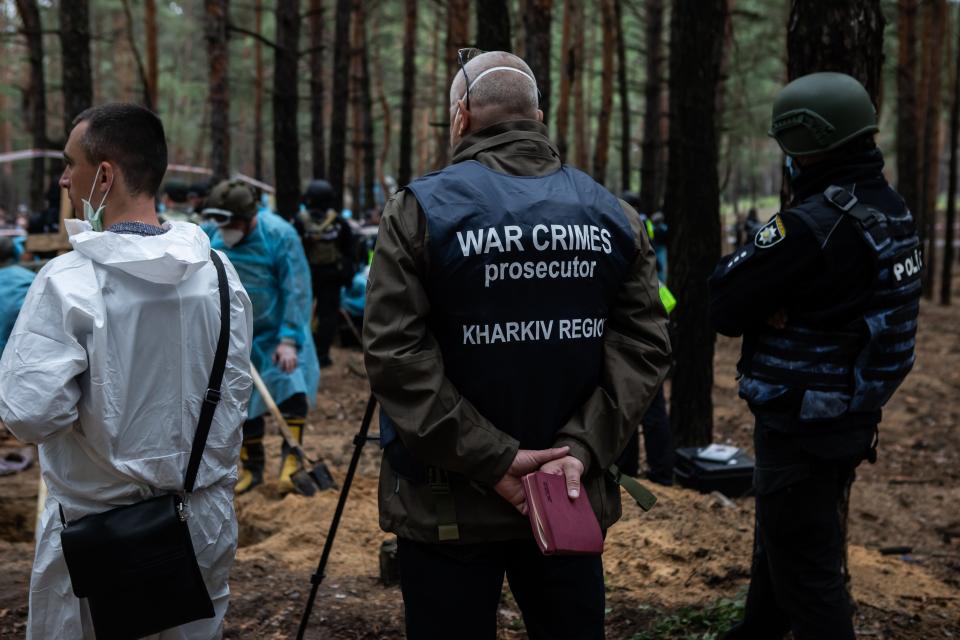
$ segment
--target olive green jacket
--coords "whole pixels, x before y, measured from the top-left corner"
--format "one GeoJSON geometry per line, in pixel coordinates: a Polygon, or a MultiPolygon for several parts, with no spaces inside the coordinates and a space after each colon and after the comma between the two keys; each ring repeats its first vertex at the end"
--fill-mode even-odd
{"type": "MultiPolygon", "coordinates": [[[[444,376],[444,362],[438,343],[427,327],[432,307],[424,285],[429,273],[426,218],[412,192],[403,189],[386,203],[368,282],[364,327],[365,362],[372,390],[397,427],[398,437],[418,461],[448,472],[461,543],[531,537],[529,522],[492,489],[513,462],[519,442],[489,422],[444,376]]],[[[639,252],[610,311],[604,334],[604,371],[594,392],[557,433],[555,446],[566,446],[584,464],[583,487],[604,530],[621,516],[619,489],[604,471],[619,456],[668,370],[670,351],[666,314],[659,298],[654,254],[637,212],[621,201],[621,205],[634,231],[639,252]]],[[[473,159],[497,171],[514,175],[534,176],[548,174],[560,168],[559,154],[539,122],[518,120],[498,124],[467,136],[455,149],[453,163],[473,159]]],[[[417,484],[395,473],[385,457],[381,466],[379,500],[380,526],[385,530],[418,541],[438,542],[437,499],[427,484],[417,484]]]]}

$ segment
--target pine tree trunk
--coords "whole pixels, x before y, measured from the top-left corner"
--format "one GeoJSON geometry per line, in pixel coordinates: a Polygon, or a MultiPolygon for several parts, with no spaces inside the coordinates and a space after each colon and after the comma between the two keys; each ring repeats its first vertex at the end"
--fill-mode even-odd
{"type": "Polygon", "coordinates": [[[437,166],[444,166],[448,163],[449,151],[449,113],[450,109],[449,96],[449,90],[455,74],[459,72],[457,53],[459,49],[470,46],[469,29],[469,0],[450,0],[446,4],[447,30],[444,59],[446,63],[446,75],[440,86],[439,114],[438,125],[436,130],[438,155],[437,166]]]}
{"type": "Polygon", "coordinates": [[[359,45],[361,37],[359,32],[360,16],[362,12],[362,0],[354,0],[353,4],[351,30],[350,92],[351,132],[352,137],[349,170],[347,176],[347,181],[352,198],[350,208],[359,215],[361,206],[363,173],[363,124],[362,53],[359,45]]]}
{"type": "MultiPolygon", "coordinates": [[[[954,80],[953,84],[949,131],[949,175],[948,179],[945,240],[942,268],[940,300],[941,304],[946,305],[951,304],[952,285],[952,272],[955,254],[953,245],[955,237],[954,228],[956,221],[956,205],[958,174],[958,143],[960,143],[960,9],[958,9],[955,28],[957,33],[957,38],[953,58],[954,80]]],[[[932,269],[933,265],[927,267],[932,269]]]]}
{"type": "Polygon", "coordinates": [[[601,0],[601,31],[603,36],[602,59],[601,101],[598,117],[597,135],[593,163],[593,178],[601,184],[605,184],[606,178],[609,145],[610,123],[612,116],[614,61],[615,49],[617,45],[615,37],[616,33],[614,0],[601,0]]]}
{"type": "Polygon", "coordinates": [[[834,71],[848,74],[859,80],[867,90],[879,113],[881,109],[884,17],[880,8],[880,0],[837,0],[827,3],[817,0],[793,0],[788,26],[788,60],[787,67],[789,80],[817,71],[834,71]]]}
{"type": "Polygon", "coordinates": [[[398,188],[407,185],[412,177],[412,150],[416,84],[416,63],[415,52],[417,29],[417,0],[405,0],[404,37],[403,61],[402,74],[403,79],[401,111],[401,126],[399,146],[398,179],[398,188]]]}
{"type": "Polygon", "coordinates": [[[576,53],[575,38],[572,33],[576,21],[578,31],[580,27],[576,14],[579,3],[575,0],[564,0],[563,13],[561,52],[560,94],[557,106],[557,123],[556,140],[559,153],[562,160],[567,160],[569,125],[570,99],[571,89],[575,85],[577,60],[576,53]]]}
{"type": "Polygon", "coordinates": [[[946,0],[930,0],[925,6],[924,37],[924,70],[921,95],[925,103],[922,125],[921,164],[921,204],[918,222],[924,244],[924,261],[927,267],[923,272],[923,294],[928,299],[933,299],[936,256],[936,228],[937,214],[936,207],[939,182],[940,126],[942,99],[941,95],[945,28],[947,13],[946,0]]]}
{"type": "Polygon", "coordinates": [[[316,178],[324,178],[326,174],[326,159],[325,150],[323,58],[325,48],[324,41],[324,9],[322,0],[310,0],[310,39],[311,43],[309,60],[310,68],[310,88],[311,142],[312,176],[316,178]]]}
{"type": "Polygon", "coordinates": [[[589,143],[587,139],[586,84],[587,74],[585,36],[585,32],[592,27],[592,22],[588,21],[586,12],[582,5],[574,0],[577,7],[578,27],[575,31],[574,42],[574,78],[573,82],[574,104],[574,131],[575,165],[581,169],[586,169],[588,165],[589,143]]]}
{"type": "MultiPolygon", "coordinates": [[[[263,180],[263,117],[264,71],[261,40],[256,39],[254,44],[255,50],[254,108],[254,139],[253,144],[254,166],[254,177],[258,180],[263,180]]],[[[262,15],[263,11],[262,0],[255,0],[254,6],[255,20],[255,34],[260,35],[262,31],[262,15]]]]}
{"type": "Polygon", "coordinates": [[[551,24],[552,0],[526,0],[527,7],[524,14],[525,42],[525,50],[524,59],[528,64],[535,76],[540,94],[540,108],[544,115],[543,120],[549,130],[550,100],[551,24]]]}
{"type": "Polygon", "coordinates": [[[712,441],[713,413],[712,399],[715,334],[709,322],[709,300],[707,281],[720,256],[719,188],[717,171],[718,139],[715,96],[719,88],[726,5],[725,0],[674,0],[671,24],[670,53],[670,114],[669,159],[664,210],[670,228],[669,251],[671,256],[669,281],[679,303],[671,318],[675,327],[673,388],[683,392],[671,394],[671,422],[676,441],[682,445],[702,445],[712,441]]]}
{"type": "Polygon", "coordinates": [[[659,181],[658,177],[661,173],[660,152],[662,145],[662,138],[660,134],[661,119],[662,81],[664,9],[663,0],[646,0],[646,78],[644,91],[645,101],[644,129],[641,153],[640,182],[640,206],[644,212],[651,214],[658,209],[660,200],[658,187],[659,181]]]}
{"type": "Polygon", "coordinates": [[[363,208],[357,211],[358,215],[368,208],[375,206],[374,185],[376,174],[375,168],[376,162],[373,137],[373,107],[366,26],[366,14],[361,0],[357,8],[357,19],[358,39],[355,44],[360,50],[360,74],[362,131],[363,169],[363,208]]]}
{"type": "Polygon", "coordinates": [[[131,54],[136,67],[142,90],[142,102],[145,107],[151,110],[156,109],[151,90],[146,66],[141,56],[137,43],[137,39],[134,28],[134,20],[132,10],[130,6],[129,0],[122,0],[121,4],[123,9],[126,20],[125,30],[131,54]]]}
{"type": "Polygon", "coordinates": [[[288,220],[292,219],[298,211],[300,199],[299,153],[299,138],[297,122],[298,100],[298,60],[300,21],[299,0],[276,0],[276,43],[274,67],[273,116],[273,132],[276,209],[278,214],[288,220]]]}
{"type": "Polygon", "coordinates": [[[485,51],[512,51],[511,40],[510,17],[507,0],[476,0],[476,47],[485,51]]]}
{"type": "Polygon", "coordinates": [[[227,26],[228,22],[228,0],[205,0],[206,13],[205,28],[209,65],[210,142],[210,166],[213,173],[212,178],[214,182],[228,178],[230,171],[229,76],[228,69],[229,59],[227,26]]]}
{"type": "Polygon", "coordinates": [[[617,68],[621,123],[621,139],[620,143],[621,163],[621,191],[630,191],[630,161],[632,144],[630,122],[630,106],[627,76],[626,43],[625,44],[622,10],[622,0],[614,0],[614,7],[616,27],[617,53],[617,68]]]}
{"type": "Polygon", "coordinates": [[[896,142],[897,172],[897,190],[912,211],[919,213],[919,165],[918,134],[919,126],[917,96],[919,88],[917,77],[917,65],[916,24],[918,5],[916,0],[898,0],[897,34],[898,38],[896,142]]]}
{"type": "MultiPolygon", "coordinates": [[[[720,78],[719,82],[720,86],[716,96],[716,112],[721,120],[726,109],[726,102],[727,96],[726,85],[729,75],[731,54],[735,45],[734,41],[732,13],[734,9],[736,0],[726,0],[724,31],[723,53],[720,65],[720,78]]],[[[725,189],[725,184],[726,180],[721,180],[721,194],[725,189]]]]}
{"type": "MultiPolygon", "coordinates": [[[[440,120],[437,114],[438,105],[442,110],[446,101],[442,104],[438,103],[436,96],[440,66],[441,38],[435,37],[430,39],[432,43],[431,53],[428,59],[427,83],[429,88],[424,93],[428,99],[424,100],[426,106],[421,109],[422,115],[418,148],[418,176],[438,166],[437,159],[432,156],[431,152],[436,150],[432,121],[440,120]]],[[[440,34],[445,27],[445,13],[438,2],[433,11],[433,34],[440,34]]],[[[444,92],[441,87],[440,94],[444,92]]]]}
{"type": "MultiPolygon", "coordinates": [[[[377,155],[376,164],[376,177],[381,190],[381,197],[384,202],[389,196],[389,190],[386,180],[385,170],[391,151],[393,124],[392,108],[387,98],[384,81],[380,42],[382,42],[380,34],[381,16],[375,16],[372,22],[372,47],[368,45],[371,58],[375,98],[381,109],[383,115],[380,151],[377,155]]],[[[373,147],[373,117],[369,122],[370,130],[371,150],[373,147]]],[[[375,200],[370,206],[377,206],[375,200]]]]}
{"type": "MultiPolygon", "coordinates": [[[[16,0],[17,9],[23,24],[23,30],[27,43],[30,72],[28,88],[25,94],[25,121],[32,135],[32,146],[37,149],[45,149],[49,143],[46,133],[46,103],[44,69],[44,60],[41,18],[36,0],[16,0]]],[[[39,157],[32,160],[29,195],[30,208],[34,211],[42,211],[44,206],[44,159],[39,157]]]]}
{"type": "Polygon", "coordinates": [[[337,210],[342,209],[345,183],[347,119],[347,110],[349,90],[350,41],[350,15],[352,11],[352,0],[337,0],[336,9],[336,22],[333,66],[332,107],[330,126],[330,141],[328,169],[329,173],[329,181],[333,188],[336,198],[336,205],[337,210]]]}
{"type": "Polygon", "coordinates": [[[156,6],[155,0],[145,0],[145,24],[146,56],[147,88],[150,98],[150,103],[155,109],[159,109],[158,96],[158,60],[157,37],[156,6]]]}
{"type": "Polygon", "coordinates": [[[75,116],[93,104],[93,87],[91,71],[89,6],[88,0],[76,0],[68,4],[61,2],[59,14],[60,20],[60,38],[62,57],[62,78],[64,105],[64,139],[68,138],[75,116]]]}

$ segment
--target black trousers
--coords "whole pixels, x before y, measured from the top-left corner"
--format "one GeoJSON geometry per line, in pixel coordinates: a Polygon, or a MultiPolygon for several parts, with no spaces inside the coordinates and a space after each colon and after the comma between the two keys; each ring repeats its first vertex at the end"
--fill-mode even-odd
{"type": "Polygon", "coordinates": [[[604,617],[605,597],[601,556],[543,556],[532,540],[456,545],[422,543],[399,537],[398,555],[405,612],[406,634],[408,640],[496,640],[497,617],[504,575],[522,613],[528,635],[531,640],[596,640],[604,638],[604,617]]]}
{"type": "Polygon", "coordinates": [[[842,511],[855,477],[855,468],[870,452],[873,435],[870,427],[823,434],[822,438],[793,434],[771,427],[766,418],[758,415],[755,433],[756,463],[756,521],[753,559],[744,620],[724,636],[725,640],[778,640],[792,630],[795,640],[854,640],[852,601],[846,589],[843,572],[845,533],[842,511]]]}
{"type": "Polygon", "coordinates": [[[340,283],[322,282],[314,283],[314,296],[316,303],[316,327],[314,333],[314,338],[318,357],[322,359],[329,357],[329,351],[334,340],[339,323],[340,315],[340,283]]]}
{"type": "MultiPolygon", "coordinates": [[[[661,385],[641,422],[643,432],[646,461],[649,469],[647,476],[652,480],[661,484],[669,485],[673,483],[674,451],[671,428],[664,393],[661,385]]],[[[634,432],[617,462],[617,466],[624,474],[635,477],[639,475],[639,432],[634,432]]]]}

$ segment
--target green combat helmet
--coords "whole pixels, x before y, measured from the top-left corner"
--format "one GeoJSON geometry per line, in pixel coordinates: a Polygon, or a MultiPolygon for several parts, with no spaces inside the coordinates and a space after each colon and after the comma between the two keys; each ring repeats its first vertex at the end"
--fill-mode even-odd
{"type": "Polygon", "coordinates": [[[768,134],[776,139],[785,154],[796,157],[812,155],[834,149],[855,138],[878,130],[876,111],[866,90],[856,79],[846,74],[831,72],[818,72],[801,77],[791,82],[781,90],[774,103],[772,113],[772,124],[768,134]]]}
{"type": "Polygon", "coordinates": [[[210,192],[205,201],[202,213],[204,219],[212,220],[220,225],[227,224],[235,219],[251,219],[256,215],[257,207],[255,195],[248,185],[238,180],[224,180],[216,185],[210,192]]]}

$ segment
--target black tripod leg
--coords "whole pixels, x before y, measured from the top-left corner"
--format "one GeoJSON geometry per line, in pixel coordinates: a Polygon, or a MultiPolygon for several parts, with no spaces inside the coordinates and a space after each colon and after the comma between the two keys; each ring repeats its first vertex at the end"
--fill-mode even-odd
{"type": "Polygon", "coordinates": [[[328,560],[356,469],[365,443],[376,404],[376,399],[371,392],[365,411],[360,430],[354,439],[355,447],[327,536],[316,572],[311,577],[312,588],[301,620],[296,640],[303,640],[318,590],[324,576],[324,570],[328,560]]]}

